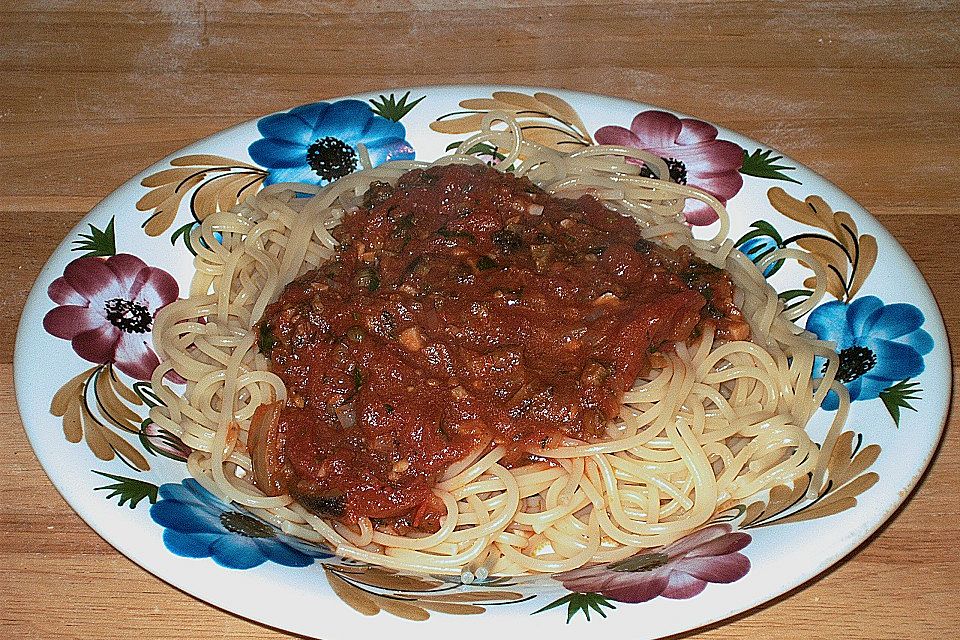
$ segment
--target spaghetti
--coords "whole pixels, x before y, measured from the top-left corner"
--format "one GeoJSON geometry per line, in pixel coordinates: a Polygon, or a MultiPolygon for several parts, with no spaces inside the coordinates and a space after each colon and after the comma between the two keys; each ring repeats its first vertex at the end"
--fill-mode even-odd
{"type": "MultiPolygon", "coordinates": [[[[339,555],[404,571],[475,576],[567,571],[589,563],[617,561],[672,541],[705,524],[723,507],[812,473],[817,487],[826,459],[804,428],[831,388],[845,400],[845,387],[834,382],[839,361],[830,344],[819,341],[793,323],[822,297],[826,280],[818,263],[803,252],[782,248],[755,265],[726,237],[730,222],[722,205],[707,193],[669,181],[663,160],[634,148],[598,146],[566,155],[524,140],[518,125],[503,114],[487,115],[481,132],[435,164],[475,164],[482,161],[466,152],[483,142],[503,153],[495,168],[526,177],[549,193],[566,198],[591,193],[605,206],[636,221],[642,237],[673,250],[687,247],[698,259],[725,270],[736,287],[736,303],[750,323],[751,340],[720,339],[709,326],[693,342],[678,342],[623,397],[618,416],[604,425],[602,439],[568,438],[538,452],[531,463],[514,465],[503,445],[490,444],[451,464],[430,489],[444,512],[433,532],[410,531],[402,536],[364,516],[352,524],[321,516],[286,493],[266,496],[251,459],[264,409],[289,400],[288,390],[258,348],[257,323],[290,282],[332,259],[338,243],[331,232],[374,183],[395,184],[405,172],[430,165],[406,160],[364,169],[326,186],[278,184],[267,187],[233,210],[212,214],[193,233],[196,272],[188,298],[166,306],[156,318],[153,337],[163,364],[153,374],[153,388],[164,404],[151,410],[151,419],[195,450],[188,460],[189,471],[213,493],[242,505],[291,534],[334,547],[339,555]],[[765,267],[788,257],[813,269],[818,285],[811,298],[787,310],[762,275],[765,267]],[[721,221],[713,238],[696,239],[681,217],[686,197],[702,200],[717,211],[721,221]],[[163,384],[170,370],[187,380],[181,392],[163,384]],[[812,377],[817,356],[826,361],[822,377],[812,377]],[[643,177],[638,160],[658,177],[643,177]]],[[[824,444],[827,453],[846,415],[844,401],[824,444]]]]}

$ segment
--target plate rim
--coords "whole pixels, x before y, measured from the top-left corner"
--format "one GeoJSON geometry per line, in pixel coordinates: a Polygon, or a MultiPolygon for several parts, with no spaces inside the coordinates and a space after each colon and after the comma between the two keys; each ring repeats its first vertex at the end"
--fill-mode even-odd
{"type": "MultiPolygon", "coordinates": [[[[87,212],[48,256],[26,299],[18,321],[13,358],[14,391],[23,427],[34,453],[48,478],[73,511],[99,536],[146,571],[179,590],[225,611],[282,630],[315,636],[316,630],[307,630],[272,620],[272,616],[252,614],[222,597],[222,593],[200,593],[196,585],[175,576],[166,575],[161,562],[153,562],[139,550],[131,547],[101,523],[81,499],[70,499],[74,495],[62,474],[52,472],[53,466],[37,445],[37,434],[26,424],[32,409],[28,403],[37,399],[21,392],[20,372],[28,367],[26,350],[30,333],[37,331],[36,325],[26,325],[29,312],[43,304],[46,290],[41,284],[52,280],[51,273],[56,273],[54,259],[68,249],[71,240],[105,204],[152,170],[162,167],[187,148],[204,145],[215,139],[232,135],[269,114],[263,113],[190,142],[128,177],[87,212]]],[[[935,333],[938,346],[934,353],[944,353],[945,388],[944,399],[933,418],[937,424],[936,433],[932,435],[933,446],[924,451],[918,470],[898,492],[896,500],[885,502],[882,514],[858,533],[850,532],[847,543],[828,554],[818,554],[816,563],[792,573],[787,587],[763,591],[747,601],[739,600],[728,610],[697,620],[695,626],[681,625],[669,633],[690,632],[733,617],[748,614],[766,603],[783,596],[789,597],[818,577],[835,569],[840,561],[861,551],[897,514],[910,500],[942,447],[952,392],[953,362],[948,335],[940,306],[923,274],[895,236],[851,195],[813,169],[783,154],[783,158],[792,162],[856,204],[858,216],[863,214],[885,232],[891,242],[886,248],[899,252],[898,269],[909,268],[926,289],[912,297],[928,299],[936,313],[925,318],[931,333],[935,333]]],[[[580,99],[598,98],[618,103],[625,108],[659,108],[682,117],[698,117],[634,99],[556,87],[506,84],[431,84],[366,91],[347,95],[317,98],[314,102],[355,98],[362,99],[388,93],[425,93],[441,91],[467,95],[471,92],[510,91],[548,91],[564,97],[573,96],[580,99]]],[[[764,142],[707,120],[722,133],[729,133],[773,149],[764,142]]],[[[350,611],[357,619],[369,623],[375,619],[350,611]]],[[[490,620],[497,610],[489,609],[484,618],[490,620]]],[[[294,107],[287,107],[271,113],[281,113],[294,107]]],[[[579,624],[568,627],[582,629],[579,624]]]]}

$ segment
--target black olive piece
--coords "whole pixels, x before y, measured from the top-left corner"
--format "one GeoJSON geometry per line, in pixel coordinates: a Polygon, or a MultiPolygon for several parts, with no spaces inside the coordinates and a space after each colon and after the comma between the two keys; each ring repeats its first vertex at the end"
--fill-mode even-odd
{"type": "Polygon", "coordinates": [[[370,210],[389,200],[394,191],[394,187],[388,183],[380,181],[376,181],[372,183],[363,197],[362,204],[363,208],[370,210]]]}
{"type": "Polygon", "coordinates": [[[520,235],[507,229],[503,229],[493,233],[491,237],[492,241],[502,252],[507,253],[515,251],[519,249],[523,246],[523,241],[520,235]]]}
{"type": "Polygon", "coordinates": [[[380,282],[379,275],[375,269],[371,268],[364,268],[357,273],[354,279],[354,285],[358,288],[365,288],[371,292],[375,291],[379,288],[380,282]]]}
{"type": "Polygon", "coordinates": [[[492,259],[488,256],[481,256],[477,261],[476,265],[478,270],[486,270],[498,268],[498,264],[492,259]]]}
{"type": "Polygon", "coordinates": [[[345,510],[345,495],[322,496],[318,496],[302,494],[294,494],[294,498],[303,506],[308,510],[317,515],[337,517],[342,516],[345,510]]]}

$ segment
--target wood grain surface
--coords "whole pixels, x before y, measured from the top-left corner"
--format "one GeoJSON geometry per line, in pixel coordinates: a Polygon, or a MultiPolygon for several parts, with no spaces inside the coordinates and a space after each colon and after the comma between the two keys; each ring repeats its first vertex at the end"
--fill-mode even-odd
{"type": "MultiPolygon", "coordinates": [[[[284,638],[289,636],[223,612],[166,585],[115,551],[71,511],[44,475],[24,436],[14,399],[11,364],[15,329],[27,292],[54,247],[92,206],[142,168],[189,142],[264,113],[319,99],[388,87],[444,83],[511,83],[568,88],[632,98],[699,115],[775,147],[836,182],[881,220],[905,247],[930,283],[952,334],[954,360],[960,353],[960,266],[955,232],[960,226],[960,8],[951,2],[718,2],[678,1],[615,3],[581,0],[383,0],[343,2],[85,1],[29,2],[3,0],[0,4],[0,214],[3,232],[0,271],[0,627],[8,638],[284,638]]],[[[960,636],[960,553],[960,437],[955,410],[940,451],[919,489],[888,525],[839,565],[803,587],[734,620],[686,635],[707,638],[947,638],[960,636]]]]}

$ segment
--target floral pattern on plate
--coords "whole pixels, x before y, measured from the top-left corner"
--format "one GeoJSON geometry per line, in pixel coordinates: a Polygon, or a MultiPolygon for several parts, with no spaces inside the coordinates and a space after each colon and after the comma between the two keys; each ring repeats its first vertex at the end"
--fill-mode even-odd
{"type": "Polygon", "coordinates": [[[332,555],[321,547],[284,534],[274,526],[244,511],[234,508],[205,489],[194,478],[187,478],[179,484],[168,483],[159,487],[159,500],[149,509],[152,519],[165,528],[163,535],[164,543],[171,552],[181,556],[195,558],[212,558],[218,565],[233,569],[249,569],[270,561],[289,567],[305,567],[313,563],[315,558],[326,558],[332,555]]]}
{"type": "MultiPolygon", "coordinates": [[[[914,305],[900,303],[885,305],[877,296],[863,296],[850,303],[831,301],[817,307],[807,318],[806,327],[821,339],[836,342],[840,358],[840,366],[837,377],[847,387],[852,401],[870,400],[882,397],[886,403],[896,384],[904,385],[924,371],[923,356],[932,351],[934,344],[929,334],[921,328],[924,321],[924,314],[914,305]]],[[[822,405],[825,410],[837,410],[839,403],[837,393],[830,392],[822,405]]],[[[824,364],[821,358],[814,368],[824,364]]]]}
{"type": "MultiPolygon", "coordinates": [[[[670,180],[699,188],[716,197],[723,205],[740,190],[744,181],[739,172],[743,164],[744,150],[732,142],[718,139],[718,130],[714,126],[700,120],[689,118],[680,118],[664,111],[646,110],[636,115],[628,129],[615,125],[603,126],[594,133],[596,143],[632,147],[647,151],[662,158],[668,166],[670,180]]],[[[709,225],[718,219],[713,209],[699,200],[688,200],[684,208],[685,219],[692,225],[709,225]]],[[[642,174],[653,178],[653,173],[645,167],[642,174]]]]}
{"type": "Polygon", "coordinates": [[[160,361],[148,342],[155,313],[178,297],[179,288],[175,279],[166,271],[148,266],[137,256],[122,253],[103,258],[90,256],[76,259],[67,266],[63,274],[50,285],[48,292],[51,299],[59,305],[47,313],[44,319],[44,329],[57,337],[71,341],[74,351],[85,360],[99,364],[112,364],[128,376],[141,380],[148,380],[160,361]]]}
{"type": "MultiPolygon", "coordinates": [[[[881,479],[874,469],[882,448],[862,435],[854,418],[833,447],[822,486],[810,487],[811,478],[772,488],[768,496],[722,506],[706,526],[670,544],[621,561],[534,579],[469,576],[472,580],[407,575],[334,557],[326,548],[291,537],[245,509],[214,496],[188,475],[183,462],[191,451],[180,440],[151,422],[144,411],[160,402],[146,383],[158,361],[148,338],[155,312],[178,296],[181,288],[166,270],[151,265],[141,240],[166,234],[186,260],[193,249],[191,231],[209,214],[230,208],[265,185],[293,179],[321,184],[356,170],[362,144],[373,163],[414,158],[414,144],[435,135],[448,150],[479,129],[483,117],[492,110],[513,114],[530,139],[566,152],[606,142],[644,149],[665,158],[674,180],[703,188],[725,202],[747,191],[763,193],[770,205],[736,243],[756,263],[777,249],[795,245],[817,255],[828,267],[828,300],[807,315],[806,327],[823,339],[837,340],[842,359],[841,376],[858,405],[881,402],[899,426],[921,393],[917,379],[935,346],[919,307],[860,294],[879,256],[875,236],[860,231],[851,214],[834,210],[824,197],[814,194],[798,199],[768,181],[800,184],[803,175],[770,150],[743,148],[706,122],[654,109],[636,110],[629,128],[613,123],[589,129],[579,111],[558,95],[545,91],[497,90],[458,101],[462,111],[430,110],[432,121],[416,130],[399,122],[416,107],[430,105],[431,95],[391,94],[365,101],[350,99],[313,103],[261,118],[244,144],[250,161],[207,152],[182,154],[141,180],[142,193],[128,208],[148,213],[140,233],[113,222],[77,235],[72,251],[82,252],[48,285],[49,301],[42,324],[48,334],[71,342],[74,357],[95,365],[70,378],[53,393],[49,411],[61,420],[66,440],[85,444],[102,461],[118,460],[139,475],[93,471],[112,483],[92,488],[148,523],[170,554],[247,573],[267,570],[306,571],[356,612],[367,616],[385,612],[407,620],[427,620],[432,614],[473,615],[534,601],[521,611],[530,615],[566,606],[568,623],[577,615],[605,617],[621,603],[652,608],[658,599],[700,599],[732,582],[748,582],[754,541],[759,531],[829,517],[854,508],[881,479]],[[165,456],[178,477],[152,469],[147,456],[165,456]],[[789,236],[778,229],[800,224],[801,230],[789,236]]],[[[787,306],[806,300],[816,283],[810,278],[778,291],[787,306]]],[[[693,205],[684,212],[690,225],[710,224],[711,216],[693,205]]],[[[766,277],[778,275],[787,260],[765,266],[766,277]]],[[[482,158],[496,158],[497,148],[474,149],[482,158]]],[[[836,409],[836,398],[831,394],[823,408],[836,409]]]]}
{"type": "Polygon", "coordinates": [[[590,566],[554,575],[569,591],[581,593],[597,593],[619,602],[640,603],[661,596],[672,599],[689,599],[701,593],[709,583],[729,583],[740,579],[748,573],[750,566],[749,558],[738,552],[749,544],[751,537],[745,533],[732,531],[731,525],[725,523],[705,527],[673,543],[626,560],[605,565],[590,566]]]}
{"type": "MultiPolygon", "coordinates": [[[[48,296],[57,306],[47,312],[43,320],[43,329],[55,337],[70,341],[74,352],[83,359],[97,365],[68,380],[52,398],[50,409],[54,416],[61,417],[65,435],[70,442],[78,442],[83,438],[93,453],[102,460],[110,460],[117,456],[129,466],[139,470],[150,469],[147,460],[121,433],[139,434],[147,424],[134,408],[144,404],[143,388],[160,361],[150,345],[150,333],[156,312],[177,298],[180,286],[168,272],[148,265],[136,255],[115,252],[114,225],[112,221],[103,231],[91,226],[91,233],[81,238],[74,249],[88,252],[84,256],[71,261],[48,288],[48,296]],[[125,382],[118,372],[134,380],[132,384],[125,382]]],[[[180,441],[169,435],[171,447],[180,441]]],[[[173,382],[179,381],[179,376],[169,375],[173,382]]]]}
{"type": "Polygon", "coordinates": [[[360,167],[360,145],[365,146],[373,167],[388,161],[414,159],[414,149],[405,139],[405,127],[400,123],[376,114],[368,103],[357,100],[342,100],[330,103],[320,102],[294,108],[287,112],[271,115],[260,119],[257,126],[263,138],[252,143],[249,148],[249,153],[254,162],[270,170],[264,184],[283,182],[301,182],[323,184],[347,175],[360,167]]]}

